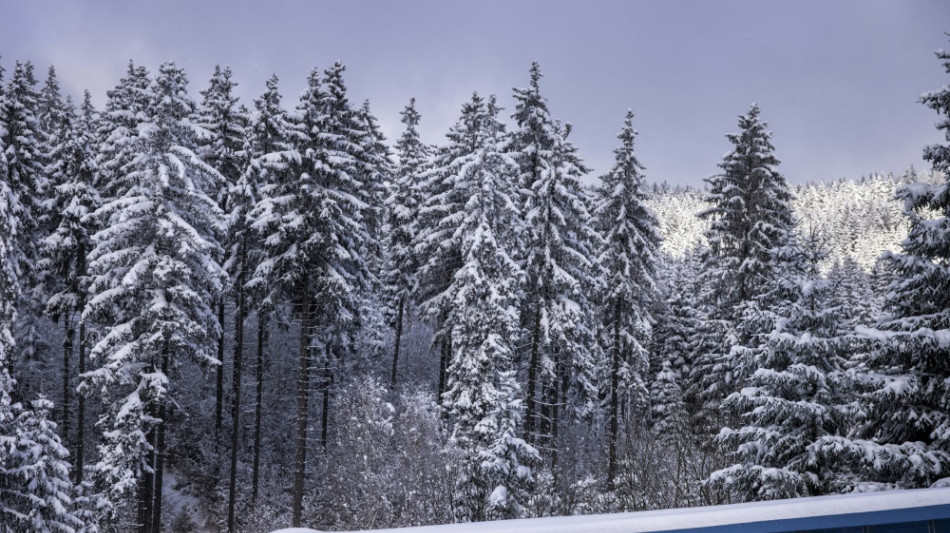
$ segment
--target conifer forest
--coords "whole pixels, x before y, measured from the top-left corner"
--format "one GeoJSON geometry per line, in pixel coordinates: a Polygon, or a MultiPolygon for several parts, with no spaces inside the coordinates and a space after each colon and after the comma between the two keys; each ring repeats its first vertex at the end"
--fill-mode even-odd
{"type": "MultiPolygon", "coordinates": [[[[737,109],[721,130],[730,147],[701,187],[666,184],[640,164],[635,112],[616,115],[613,165],[594,176],[572,138],[572,125],[551,111],[541,64],[526,64],[506,110],[494,94],[473,93],[456,107],[456,122],[435,145],[423,141],[415,98],[404,103],[399,136],[386,139],[369,102],[352,101],[343,62],[313,68],[299,97],[286,94],[276,74],[252,102],[236,96],[239,74],[222,65],[207,73],[132,60],[98,107],[90,93],[70,95],[52,67],[3,56],[0,76],[0,532],[265,532],[287,526],[350,530],[713,505],[820,495],[950,485],[950,86],[919,96],[946,142],[920,147],[930,167],[827,182],[789,183],[782,173],[780,131],[774,144],[767,106],[737,109]]],[[[950,76],[950,52],[938,51],[932,68],[950,76]]]]}

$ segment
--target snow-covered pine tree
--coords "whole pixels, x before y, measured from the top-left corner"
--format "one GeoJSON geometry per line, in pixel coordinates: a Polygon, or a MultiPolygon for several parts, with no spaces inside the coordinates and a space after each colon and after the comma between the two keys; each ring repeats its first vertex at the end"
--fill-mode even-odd
{"type": "MultiPolygon", "coordinates": [[[[202,130],[198,139],[197,152],[203,161],[219,172],[225,178],[215,196],[219,206],[223,211],[227,208],[229,192],[245,168],[244,139],[244,126],[246,119],[238,103],[239,99],[233,93],[238,84],[231,79],[232,75],[230,68],[216,65],[208,87],[201,91],[202,98],[195,121],[202,130]]],[[[218,358],[222,363],[216,369],[215,423],[215,440],[219,443],[222,423],[224,393],[223,389],[225,340],[223,333],[218,340],[218,358]]],[[[216,307],[222,333],[225,329],[225,295],[215,295],[216,307]]],[[[237,338],[243,341],[243,332],[239,332],[237,338]]],[[[244,347],[235,347],[236,355],[244,347]]],[[[242,328],[243,324],[237,323],[236,328],[242,328]]],[[[239,315],[243,311],[239,309],[235,312],[239,315]]]]}
{"type": "Polygon", "coordinates": [[[831,285],[821,277],[818,267],[824,253],[812,238],[801,246],[793,245],[786,249],[790,254],[781,271],[776,274],[764,299],[770,302],[769,311],[773,316],[774,328],[759,341],[759,349],[749,351],[751,371],[742,389],[727,396],[721,406],[728,419],[737,421],[739,427],[724,427],[717,438],[722,444],[734,446],[733,464],[710,475],[710,482],[722,484],[741,501],[777,499],[837,492],[850,487],[841,483],[834,466],[818,459],[824,438],[844,436],[850,430],[849,409],[851,382],[844,370],[847,363],[847,350],[838,319],[839,310],[831,305],[831,285]]]}
{"type": "MultiPolygon", "coordinates": [[[[11,465],[8,462],[15,450],[16,442],[14,423],[19,405],[13,403],[12,395],[14,384],[12,372],[12,362],[14,357],[15,343],[12,329],[17,317],[17,306],[20,295],[20,257],[18,231],[18,213],[22,211],[19,201],[19,196],[9,184],[5,146],[6,132],[4,116],[0,114],[0,459],[0,480],[10,479],[7,472],[11,465]]],[[[16,511],[5,503],[6,498],[0,498],[0,516],[12,522],[16,516],[16,511]]],[[[10,488],[4,481],[0,481],[0,493],[10,488]]],[[[4,95],[0,86],[0,105],[3,105],[4,95]]],[[[2,82],[3,69],[0,65],[0,82],[2,82]]]]}
{"type": "Polygon", "coordinates": [[[710,189],[705,200],[712,205],[697,216],[710,222],[710,228],[705,234],[710,250],[706,263],[707,277],[713,286],[718,310],[724,314],[733,311],[740,302],[752,300],[761,295],[764,286],[768,284],[774,268],[773,251],[785,243],[793,228],[793,219],[790,204],[791,196],[784,178],[776,168],[778,163],[771,140],[772,133],[766,130],[767,124],[759,119],[760,108],[754,103],[746,115],[740,115],[738,123],[740,132],[726,135],[733,147],[719,165],[723,172],[706,179],[710,189]]]}
{"type": "Polygon", "coordinates": [[[74,489],[70,479],[70,465],[67,459],[69,453],[56,431],[56,424],[49,417],[54,404],[42,396],[31,403],[30,409],[17,408],[18,415],[13,422],[13,445],[9,455],[0,460],[0,513],[1,531],[34,531],[72,533],[84,525],[73,510],[73,497],[74,489]]]}
{"type": "Polygon", "coordinates": [[[689,416],[683,395],[682,382],[682,374],[677,372],[667,359],[657,364],[658,369],[650,388],[651,417],[649,429],[654,441],[653,447],[661,453],[652,460],[647,459],[648,471],[656,472],[656,476],[664,481],[652,485],[660,491],[672,489],[670,502],[675,506],[687,505],[694,491],[690,488],[694,483],[691,467],[694,460],[695,443],[689,425],[689,416]]]}
{"type": "Polygon", "coordinates": [[[498,109],[492,96],[486,104],[477,94],[463,108],[463,118],[456,130],[469,126],[474,128],[474,151],[452,162],[445,172],[451,175],[451,182],[467,200],[462,213],[455,212],[440,221],[444,232],[451,231],[458,242],[464,263],[453,275],[449,289],[447,323],[451,328],[452,356],[446,371],[447,390],[444,395],[444,407],[455,423],[452,438],[463,454],[462,473],[456,484],[452,505],[458,522],[519,517],[531,477],[530,463],[538,456],[536,450],[516,435],[521,416],[519,389],[513,364],[513,344],[519,323],[518,308],[523,272],[509,252],[520,213],[513,197],[517,165],[503,150],[503,126],[497,119],[498,109]]]}
{"type": "MultiPolygon", "coordinates": [[[[229,207],[229,195],[247,166],[244,150],[246,115],[233,93],[237,83],[233,82],[230,68],[216,65],[208,87],[200,92],[202,98],[195,120],[202,130],[198,140],[197,152],[204,162],[216,170],[224,178],[216,195],[216,199],[220,208],[226,211],[229,207]]],[[[228,531],[233,531],[236,490],[236,468],[240,407],[240,389],[246,313],[243,284],[246,279],[240,256],[235,262],[230,263],[231,257],[226,256],[221,258],[231,276],[231,285],[235,299],[235,336],[232,372],[231,439],[228,508],[228,531]]],[[[216,377],[214,425],[216,446],[220,443],[224,404],[224,374],[226,317],[225,312],[226,294],[215,295],[215,303],[222,333],[218,340],[218,358],[221,363],[216,370],[216,377]]],[[[226,238],[222,245],[229,250],[235,245],[226,238]]],[[[227,237],[233,236],[229,230],[227,237]]]]}
{"type": "MultiPolygon", "coordinates": [[[[80,318],[87,301],[89,279],[87,257],[93,247],[91,239],[96,230],[94,218],[88,216],[102,204],[94,184],[96,180],[95,113],[87,90],[79,116],[69,107],[61,120],[58,137],[49,157],[48,171],[52,185],[52,196],[47,202],[47,210],[58,223],[41,243],[41,259],[37,266],[46,299],[46,313],[57,321],[62,319],[65,330],[63,364],[63,412],[62,433],[64,441],[69,442],[68,428],[72,417],[70,394],[75,387],[73,379],[85,372],[87,340],[86,322],[80,318]],[[78,344],[78,357],[76,373],[71,370],[70,359],[78,344]]],[[[77,431],[75,442],[75,473],[77,481],[82,481],[85,431],[84,398],[80,395],[76,411],[77,431]]]]}
{"type": "Polygon", "coordinates": [[[355,190],[365,204],[363,218],[366,234],[361,252],[371,276],[367,276],[367,284],[362,292],[360,306],[354,330],[355,336],[350,351],[358,356],[343,359],[349,363],[344,371],[349,371],[362,365],[374,366],[381,357],[386,340],[387,316],[392,314],[392,310],[387,308],[387,300],[384,290],[383,276],[386,260],[384,248],[385,200],[389,196],[395,167],[390,159],[390,150],[376,118],[371,111],[369,100],[365,100],[360,108],[350,115],[353,126],[348,128],[353,139],[352,145],[356,148],[353,156],[357,164],[355,176],[360,184],[355,190]]]}
{"type": "MultiPolygon", "coordinates": [[[[245,166],[244,141],[244,128],[247,118],[238,103],[239,99],[233,93],[238,84],[232,80],[231,68],[216,66],[207,88],[200,92],[203,98],[199,106],[197,123],[204,130],[199,141],[198,153],[206,163],[217,170],[227,181],[228,185],[234,184],[242,173],[245,166]]],[[[217,199],[220,205],[226,205],[227,191],[221,190],[217,199]]]]}
{"type": "Polygon", "coordinates": [[[390,194],[394,171],[394,166],[390,160],[391,153],[376,117],[372,112],[369,100],[365,100],[360,108],[351,115],[355,127],[351,133],[356,141],[356,154],[359,174],[365,185],[359,190],[366,205],[366,224],[369,235],[366,254],[367,260],[372,263],[374,272],[381,271],[383,231],[385,220],[384,206],[386,199],[390,194]]]}
{"type": "MultiPolygon", "coordinates": [[[[256,342],[254,429],[254,454],[252,464],[252,501],[256,502],[260,483],[260,470],[263,404],[264,356],[268,333],[268,317],[274,302],[267,299],[266,287],[261,279],[253,276],[264,254],[259,232],[253,229],[255,208],[263,199],[272,195],[276,187],[286,178],[292,126],[281,104],[277,75],[272,75],[266,83],[266,90],[254,103],[255,108],[246,131],[246,146],[244,150],[249,164],[229,194],[229,240],[231,244],[227,266],[234,278],[235,267],[244,262],[243,270],[246,277],[244,284],[245,298],[250,298],[256,310],[258,327],[256,342]]],[[[242,286],[239,279],[234,286],[239,290],[242,286]]]]}
{"type": "Polygon", "coordinates": [[[767,125],[759,119],[759,107],[753,103],[749,112],[739,117],[739,133],[726,135],[733,147],[719,165],[723,172],[706,179],[709,189],[706,200],[711,206],[697,215],[711,224],[705,234],[709,249],[704,261],[704,297],[709,310],[704,325],[703,351],[696,354],[696,375],[701,377],[698,396],[702,397],[709,420],[716,417],[719,400],[739,387],[732,351],[734,344],[756,349],[745,332],[751,330],[764,333],[772,328],[753,325],[761,318],[762,307],[758,301],[770,283],[780,262],[776,251],[787,244],[795,226],[790,205],[791,195],[784,178],[776,168],[778,164],[767,125]]]}
{"type": "MultiPolygon", "coordinates": [[[[645,379],[649,360],[646,348],[649,344],[652,322],[650,307],[659,294],[655,274],[660,239],[656,229],[657,220],[644,202],[645,194],[641,165],[634,154],[635,131],[632,124],[633,112],[628,110],[622,130],[618,135],[621,145],[615,149],[615,165],[603,178],[596,209],[597,224],[603,236],[603,244],[598,254],[598,260],[604,271],[603,320],[602,333],[610,359],[602,387],[608,398],[608,445],[607,490],[613,490],[617,469],[617,442],[619,437],[621,404],[645,409],[648,392],[645,379]]],[[[646,417],[647,412],[638,412],[637,416],[646,417]]]]}
{"type": "MultiPolygon", "coordinates": [[[[666,273],[664,284],[666,294],[661,316],[656,317],[658,322],[654,332],[654,361],[667,361],[680,380],[680,384],[685,391],[693,365],[692,352],[702,318],[702,310],[697,297],[700,249],[693,248],[682,259],[665,256],[662,262],[666,273]]],[[[659,371],[662,367],[658,366],[654,370],[659,371]]]]}
{"type": "Polygon", "coordinates": [[[392,308],[395,338],[391,378],[391,385],[396,384],[404,324],[411,314],[408,308],[411,304],[416,275],[420,267],[420,258],[413,248],[414,240],[419,231],[418,211],[423,203],[423,177],[431,152],[430,148],[422,141],[418,129],[421,117],[415,107],[415,100],[413,97],[401,113],[401,121],[406,127],[395,145],[399,161],[395,171],[390,195],[387,199],[387,215],[386,262],[383,275],[388,307],[392,308]]]}
{"type": "MultiPolygon", "coordinates": [[[[925,487],[941,479],[946,480],[950,464],[950,360],[947,356],[947,340],[950,336],[950,277],[949,262],[950,182],[950,88],[945,87],[921,96],[921,102],[939,114],[938,130],[942,131],[948,144],[929,145],[924,150],[924,158],[945,178],[938,184],[915,183],[900,187],[896,196],[903,201],[910,228],[900,253],[885,253],[885,263],[894,276],[886,296],[884,313],[876,328],[861,328],[856,332],[870,344],[870,349],[854,358],[860,365],[862,386],[861,413],[853,439],[838,439],[827,443],[831,460],[848,463],[860,489],[898,487],[902,488],[925,487]]],[[[950,53],[942,50],[936,53],[946,72],[950,75],[950,53]]]]}
{"type": "Polygon", "coordinates": [[[513,116],[519,128],[513,135],[512,152],[520,165],[519,185],[523,186],[525,216],[524,229],[519,239],[519,251],[525,263],[526,284],[521,317],[525,321],[527,337],[522,344],[530,347],[526,404],[525,437],[529,442],[543,444],[556,452],[559,411],[570,391],[581,404],[576,406],[582,412],[590,410],[597,396],[594,374],[596,346],[593,305],[589,297],[596,292],[599,280],[592,259],[599,242],[579,179],[587,172],[565,137],[567,132],[558,127],[548,113],[546,100],[540,93],[540,66],[533,62],[530,72],[530,86],[526,89],[515,89],[516,108],[513,116]],[[563,390],[565,382],[571,384],[572,391],[563,390]]]}
{"type": "Polygon", "coordinates": [[[685,439],[685,433],[687,429],[688,418],[683,398],[683,393],[680,384],[680,376],[674,369],[672,365],[668,359],[664,360],[651,385],[650,392],[651,402],[651,430],[656,438],[665,445],[670,447],[681,444],[685,439]]]}
{"type": "Polygon", "coordinates": [[[839,318],[843,327],[851,327],[861,324],[866,325],[875,323],[880,312],[881,297],[875,293],[870,276],[861,267],[849,254],[842,262],[835,261],[828,273],[828,279],[831,284],[831,300],[832,306],[838,308],[841,314],[839,318]]]}
{"type": "Polygon", "coordinates": [[[227,277],[215,258],[220,256],[219,240],[224,230],[223,215],[213,197],[223,178],[196,155],[195,127],[190,121],[195,105],[188,95],[186,74],[172,63],[162,64],[150,90],[150,102],[138,126],[137,150],[109,187],[112,194],[94,214],[103,227],[93,237],[94,248],[90,254],[91,294],[83,316],[105,324],[105,331],[90,353],[97,367],[83,376],[82,389],[104,393],[107,407],[98,424],[104,428],[97,471],[115,502],[136,493],[138,531],[151,532],[160,530],[165,436],[168,411],[175,388],[167,373],[186,358],[204,365],[220,365],[212,350],[220,328],[209,304],[212,295],[221,292],[227,277]]]}
{"type": "MultiPolygon", "coordinates": [[[[47,236],[59,224],[59,214],[49,206],[49,199],[52,195],[52,188],[57,185],[55,167],[58,163],[55,153],[66,136],[65,128],[69,113],[75,114],[75,109],[70,97],[63,97],[55,69],[51,64],[45,83],[37,96],[36,118],[39,127],[43,169],[47,190],[42,199],[43,208],[38,216],[38,235],[47,236]]],[[[33,296],[41,306],[48,294],[43,294],[42,281],[33,290],[33,296]]]]}
{"type": "MultiPolygon", "coordinates": [[[[361,252],[365,250],[367,235],[364,217],[367,206],[358,190],[362,183],[359,168],[353,154],[359,149],[352,136],[353,120],[342,79],[343,65],[338,63],[326,71],[322,79],[317,68],[312,71],[297,108],[299,118],[293,133],[294,151],[285,155],[291,163],[288,178],[277,182],[252,211],[255,229],[262,234],[265,258],[255,269],[255,284],[266,284],[272,301],[291,301],[300,318],[300,349],[297,391],[296,448],[293,499],[293,525],[300,525],[306,462],[309,388],[312,345],[319,344],[324,387],[329,387],[331,355],[349,342],[370,274],[361,252]]],[[[328,392],[324,397],[324,406],[328,403],[328,392]]]]}
{"type": "Polygon", "coordinates": [[[331,385],[335,382],[334,373],[345,352],[356,352],[358,338],[369,318],[368,312],[378,311],[368,306],[376,282],[368,255],[379,248],[373,241],[372,229],[376,219],[376,197],[388,174],[381,156],[380,139],[366,125],[375,120],[361,120],[359,111],[350,106],[343,78],[345,66],[339,61],[324,71],[321,91],[316,102],[318,115],[305,115],[304,124],[316,137],[308,147],[315,169],[327,169],[319,174],[324,212],[322,216],[324,266],[317,281],[322,290],[313,302],[321,320],[323,352],[317,352],[320,357],[323,408],[321,414],[321,443],[327,447],[331,385]]]}
{"type": "Polygon", "coordinates": [[[446,388],[446,369],[452,354],[452,328],[447,317],[452,308],[454,296],[450,291],[455,273],[461,269],[463,262],[458,224],[465,216],[467,202],[470,198],[472,184],[462,179],[460,171],[473,157],[478,148],[479,137],[485,113],[485,99],[476,93],[469,102],[463,104],[460,119],[447,133],[448,145],[439,148],[433,157],[430,168],[423,174],[422,190],[424,200],[418,211],[416,233],[412,247],[420,262],[414,293],[422,312],[435,328],[433,344],[439,346],[440,358],[438,400],[443,401],[446,388]]]}
{"type": "Polygon", "coordinates": [[[41,131],[55,134],[63,125],[68,106],[66,100],[62,94],[61,87],[56,72],[55,67],[51,65],[48,70],[47,78],[37,97],[38,103],[37,118],[41,131]]]}
{"type": "Polygon", "coordinates": [[[99,148],[97,158],[99,177],[98,189],[104,198],[110,198],[120,195],[124,190],[122,178],[125,174],[125,168],[136,155],[140,148],[136,143],[140,143],[138,126],[147,119],[146,113],[150,97],[149,89],[151,82],[147,69],[141,65],[137,67],[130,61],[125,75],[114,88],[107,93],[108,97],[104,110],[99,117],[97,133],[99,148]]]}
{"type": "MultiPolygon", "coordinates": [[[[38,330],[37,317],[41,311],[33,296],[35,265],[38,258],[37,243],[42,240],[43,198],[47,191],[47,181],[44,166],[44,136],[37,116],[39,104],[32,64],[17,61],[11,79],[4,92],[3,107],[0,114],[5,125],[5,137],[3,141],[7,162],[7,184],[20,199],[12,208],[16,209],[15,215],[19,219],[17,252],[20,265],[22,291],[18,305],[21,324],[14,333],[18,336],[16,372],[25,374],[29,368],[41,365],[45,340],[38,330]]],[[[19,390],[21,394],[28,395],[30,391],[19,390]]],[[[27,380],[20,380],[23,386],[27,385],[27,380]]]]}
{"type": "MultiPolygon", "coordinates": [[[[54,152],[58,149],[58,145],[64,140],[67,115],[71,112],[75,115],[75,108],[70,97],[63,96],[55,68],[51,65],[48,71],[47,78],[37,96],[36,118],[39,129],[39,139],[42,157],[41,163],[44,169],[43,173],[47,183],[47,191],[41,200],[43,207],[38,216],[39,225],[38,232],[42,235],[47,235],[52,229],[58,225],[58,213],[49,209],[48,201],[52,193],[50,189],[58,184],[55,180],[55,169],[50,167],[57,164],[54,152]]],[[[42,301],[45,295],[37,293],[34,297],[42,301]]]]}

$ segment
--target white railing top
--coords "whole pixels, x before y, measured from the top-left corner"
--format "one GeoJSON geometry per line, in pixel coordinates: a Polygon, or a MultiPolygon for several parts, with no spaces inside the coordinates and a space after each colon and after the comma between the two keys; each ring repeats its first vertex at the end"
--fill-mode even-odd
{"type": "MultiPolygon", "coordinates": [[[[950,506],[950,488],[922,489],[824,496],[716,506],[608,514],[526,519],[379,530],[373,533],[642,533],[722,526],[756,522],[810,518],[882,511],[891,511],[945,505],[950,506]]],[[[279,530],[273,533],[318,533],[313,529],[292,528],[279,530]]]]}

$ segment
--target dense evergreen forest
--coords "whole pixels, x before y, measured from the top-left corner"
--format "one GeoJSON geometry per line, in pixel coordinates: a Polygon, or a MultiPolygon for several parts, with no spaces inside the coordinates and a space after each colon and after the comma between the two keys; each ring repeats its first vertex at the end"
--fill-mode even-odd
{"type": "MultiPolygon", "coordinates": [[[[402,111],[403,133],[392,142],[384,138],[369,105],[349,101],[342,63],[311,71],[299,100],[287,103],[275,75],[254,102],[239,102],[231,70],[220,67],[193,97],[185,71],[168,62],[153,71],[132,62],[99,111],[87,92],[78,104],[62,91],[53,67],[40,83],[30,62],[17,62],[0,82],[0,532],[265,531],[289,524],[339,530],[693,506],[848,492],[950,485],[950,87],[925,94],[920,102],[936,111],[948,144],[923,148],[932,171],[790,187],[759,107],[752,104],[726,137],[732,146],[701,190],[649,184],[635,150],[634,114],[619,115],[614,165],[595,177],[570,139],[571,125],[552,117],[537,63],[505,111],[493,95],[471,94],[441,145],[424,143],[414,99],[402,111]]],[[[937,57],[950,75],[950,52],[937,57]]]]}

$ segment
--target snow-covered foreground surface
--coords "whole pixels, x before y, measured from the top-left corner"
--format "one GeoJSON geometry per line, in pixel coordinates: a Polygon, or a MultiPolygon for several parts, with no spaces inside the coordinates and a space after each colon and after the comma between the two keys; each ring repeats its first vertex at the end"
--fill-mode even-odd
{"type": "MultiPolygon", "coordinates": [[[[884,511],[894,511],[921,507],[942,506],[950,507],[950,488],[927,489],[827,496],[720,506],[581,516],[559,517],[431,526],[412,528],[377,530],[377,533],[476,533],[481,532],[504,533],[641,533],[721,526],[734,524],[884,511]]],[[[315,533],[316,530],[302,528],[281,529],[273,533],[315,533]]]]}

